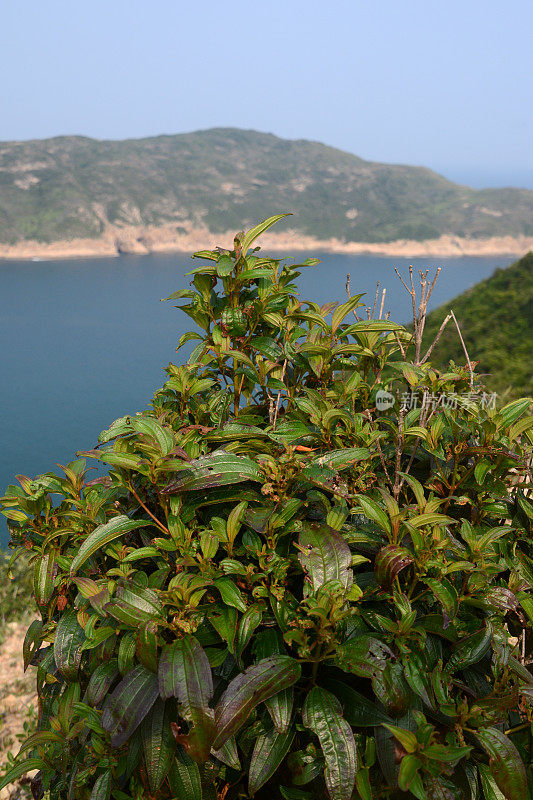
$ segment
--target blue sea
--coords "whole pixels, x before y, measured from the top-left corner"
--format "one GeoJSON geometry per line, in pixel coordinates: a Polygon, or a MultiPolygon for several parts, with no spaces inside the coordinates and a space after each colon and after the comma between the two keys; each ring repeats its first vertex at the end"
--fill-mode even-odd
{"type": "MultiPolygon", "coordinates": [[[[175,352],[178,337],[194,323],[184,314],[160,299],[189,284],[185,273],[198,264],[185,255],[146,255],[96,259],[0,262],[0,492],[20,473],[32,476],[56,468],[57,463],[67,464],[78,449],[90,449],[100,433],[114,418],[143,409],[164,378],[162,370],[170,361],[178,363],[182,355],[175,352]]],[[[377,280],[387,291],[385,306],[395,321],[410,322],[410,299],[394,272],[396,266],[406,275],[410,262],[415,268],[443,266],[430,308],[443,303],[514,260],[510,257],[468,257],[440,259],[412,259],[370,256],[351,256],[311,253],[322,258],[322,264],[305,270],[299,280],[300,298],[320,302],[345,299],[346,274],[351,274],[351,294],[367,291],[368,303],[373,304],[377,280]]],[[[0,517],[0,547],[8,543],[7,527],[0,517]]]]}

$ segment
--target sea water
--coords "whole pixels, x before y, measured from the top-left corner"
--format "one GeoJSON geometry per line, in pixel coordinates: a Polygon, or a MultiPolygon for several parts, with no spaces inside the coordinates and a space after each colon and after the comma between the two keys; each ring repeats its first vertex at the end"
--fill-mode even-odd
{"type": "MultiPolygon", "coordinates": [[[[180,335],[193,326],[192,320],[169,303],[159,301],[178,289],[187,287],[191,278],[184,273],[198,264],[185,255],[150,255],[95,259],[0,262],[0,493],[20,473],[32,476],[54,469],[74,458],[77,449],[88,449],[95,445],[99,432],[117,417],[143,409],[164,379],[163,368],[170,362],[179,363],[182,356],[174,351],[180,335]]],[[[370,256],[322,255],[314,253],[299,256],[318,255],[323,263],[303,271],[299,283],[301,298],[321,302],[345,300],[346,274],[350,274],[351,294],[367,292],[366,301],[373,305],[377,280],[387,291],[384,308],[396,322],[407,323],[411,318],[411,300],[393,271],[396,266],[406,275],[410,262],[417,268],[443,266],[430,306],[440,305],[514,260],[510,257],[477,257],[412,259],[370,256]]],[[[9,540],[4,518],[0,516],[0,547],[9,540]]]]}

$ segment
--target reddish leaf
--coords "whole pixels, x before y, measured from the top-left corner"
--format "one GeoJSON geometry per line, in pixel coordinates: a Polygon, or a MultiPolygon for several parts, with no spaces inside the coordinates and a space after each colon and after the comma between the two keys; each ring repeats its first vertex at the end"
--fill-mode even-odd
{"type": "Polygon", "coordinates": [[[397,576],[402,570],[414,561],[412,554],[406,548],[393,544],[382,547],[376,557],[375,564],[375,576],[378,583],[383,589],[389,589],[397,576]]]}

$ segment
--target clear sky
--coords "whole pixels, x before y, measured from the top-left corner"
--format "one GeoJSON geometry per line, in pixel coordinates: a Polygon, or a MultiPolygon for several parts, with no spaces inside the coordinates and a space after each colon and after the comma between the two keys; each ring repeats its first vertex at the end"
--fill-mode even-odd
{"type": "Polygon", "coordinates": [[[32,139],[64,134],[83,134],[99,138],[121,138],[190,131],[217,126],[234,126],[271,132],[284,137],[315,139],[375,160],[428,165],[452,178],[475,185],[533,185],[533,74],[532,70],[533,0],[262,0],[0,0],[0,139],[32,139]]]}

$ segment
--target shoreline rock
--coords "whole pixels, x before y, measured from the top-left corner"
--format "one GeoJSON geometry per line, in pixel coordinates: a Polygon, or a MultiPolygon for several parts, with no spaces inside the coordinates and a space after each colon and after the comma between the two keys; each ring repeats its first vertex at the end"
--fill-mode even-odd
{"type": "MultiPolygon", "coordinates": [[[[143,255],[155,253],[186,253],[223,244],[232,248],[234,231],[214,233],[205,228],[166,225],[158,227],[129,226],[125,227],[108,227],[100,238],[64,240],[48,243],[33,241],[18,242],[12,245],[0,243],[0,260],[39,260],[74,259],[128,255],[143,255]]],[[[261,239],[262,248],[290,254],[300,252],[327,252],[341,254],[410,257],[499,256],[507,255],[520,257],[533,248],[533,236],[502,236],[483,239],[470,239],[448,234],[429,240],[400,240],[379,243],[349,242],[334,238],[321,239],[303,234],[294,229],[281,233],[266,232],[261,239]]]]}

